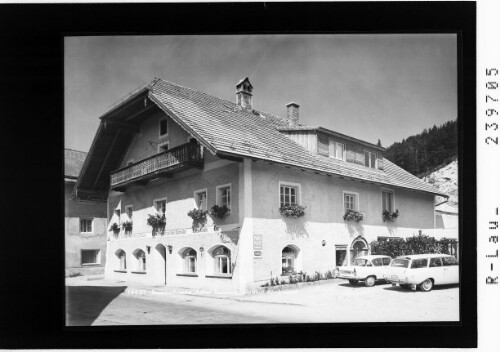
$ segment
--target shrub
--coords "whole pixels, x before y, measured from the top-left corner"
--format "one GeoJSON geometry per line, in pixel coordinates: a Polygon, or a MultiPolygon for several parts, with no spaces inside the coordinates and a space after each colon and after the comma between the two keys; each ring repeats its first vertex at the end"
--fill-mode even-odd
{"type": "Polygon", "coordinates": [[[285,274],[293,274],[295,273],[292,266],[288,266],[286,267],[282,267],[282,273],[285,274]]]}
{"type": "Polygon", "coordinates": [[[114,223],[110,226],[110,230],[115,234],[119,233],[120,232],[120,228],[117,223],[114,223]]]}
{"type": "Polygon", "coordinates": [[[154,215],[148,214],[147,224],[152,227],[152,232],[154,236],[159,229],[164,229],[164,228],[166,224],[166,218],[164,214],[156,214],[154,215]]]}
{"type": "Polygon", "coordinates": [[[387,210],[384,210],[382,213],[382,217],[384,222],[390,222],[394,221],[398,218],[399,214],[399,210],[398,212],[397,208],[395,212],[391,212],[387,210]]]}
{"type": "Polygon", "coordinates": [[[132,221],[124,221],[122,224],[122,228],[125,232],[126,233],[131,233],[133,228],[133,224],[132,221]]]}
{"type": "Polygon", "coordinates": [[[211,208],[210,213],[210,215],[217,217],[221,219],[226,215],[229,210],[227,206],[225,205],[221,206],[215,205],[211,208]]]}
{"type": "Polygon", "coordinates": [[[364,217],[364,214],[354,210],[348,209],[345,214],[344,213],[343,219],[347,221],[353,221],[353,220],[357,222],[362,221],[364,217]]]}
{"type": "Polygon", "coordinates": [[[197,209],[196,208],[191,210],[186,214],[189,216],[195,221],[199,221],[206,220],[208,212],[207,210],[197,209]]]}
{"type": "Polygon", "coordinates": [[[386,255],[394,258],[399,256],[415,254],[438,253],[443,253],[443,249],[441,244],[435,238],[424,235],[418,235],[411,237],[405,239],[407,240],[398,239],[387,241],[374,241],[370,243],[371,251],[372,255],[386,255]]]}
{"type": "Polygon", "coordinates": [[[333,272],[330,270],[328,270],[325,275],[325,278],[328,279],[332,279],[333,277],[333,272]]]}
{"type": "Polygon", "coordinates": [[[296,204],[287,204],[280,207],[279,210],[282,215],[286,217],[292,217],[296,218],[301,217],[305,215],[305,209],[306,207],[296,204]]]}
{"type": "Polygon", "coordinates": [[[283,278],[280,283],[281,285],[285,285],[286,283],[286,282],[283,278]]]}
{"type": "Polygon", "coordinates": [[[321,274],[317,271],[316,270],[314,277],[315,275],[315,280],[313,281],[318,281],[322,279],[321,274]]]}

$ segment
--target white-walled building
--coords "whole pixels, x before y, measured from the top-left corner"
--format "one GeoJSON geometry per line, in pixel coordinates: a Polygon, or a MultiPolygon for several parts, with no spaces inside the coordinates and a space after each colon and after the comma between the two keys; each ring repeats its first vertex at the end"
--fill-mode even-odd
{"type": "Polygon", "coordinates": [[[261,285],[271,278],[290,272],[323,273],[370,251],[369,244],[373,240],[416,235],[421,230],[434,229],[434,198],[438,193],[433,187],[383,158],[384,148],[325,128],[300,125],[299,104],[288,103],[286,117],[282,118],[256,109],[252,102],[253,88],[247,77],[236,85],[236,103],[158,79],[121,101],[103,116],[74,193],[81,199],[108,199],[108,230],[114,223],[119,231],[108,231],[106,277],[112,279],[191,288],[242,290],[261,285]],[[208,214],[205,220],[194,221],[187,213],[194,209],[209,211],[216,205],[230,210],[221,217],[208,214]],[[165,224],[155,232],[148,224],[148,216],[165,214],[165,224]],[[288,217],[282,213],[291,208],[295,213],[299,217],[288,217]]]}

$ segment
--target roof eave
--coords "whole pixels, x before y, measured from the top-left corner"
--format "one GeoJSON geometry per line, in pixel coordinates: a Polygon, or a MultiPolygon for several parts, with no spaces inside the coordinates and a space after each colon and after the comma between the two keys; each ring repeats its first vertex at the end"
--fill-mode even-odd
{"type": "Polygon", "coordinates": [[[322,170],[296,164],[283,162],[272,159],[266,159],[261,157],[249,155],[243,153],[239,153],[223,151],[217,151],[218,154],[233,156],[245,157],[250,159],[259,160],[281,165],[286,166],[322,173],[326,175],[334,175],[340,177],[352,179],[356,180],[360,182],[366,182],[384,186],[389,186],[415,192],[425,193],[448,198],[449,196],[441,193],[429,191],[407,187],[386,183],[371,181],[351,176],[346,176],[339,174],[335,172],[330,172],[322,170]]]}

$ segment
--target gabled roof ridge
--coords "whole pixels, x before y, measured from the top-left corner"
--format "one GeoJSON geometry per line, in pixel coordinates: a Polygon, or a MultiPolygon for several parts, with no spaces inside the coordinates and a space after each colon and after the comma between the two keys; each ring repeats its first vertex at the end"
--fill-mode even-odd
{"type": "Polygon", "coordinates": [[[235,106],[236,107],[240,107],[238,104],[228,100],[221,98],[215,96],[202,91],[198,90],[188,87],[183,86],[173,82],[166,80],[162,78],[159,78],[159,81],[166,83],[185,89],[198,93],[211,97],[224,102],[230,103],[230,104],[235,106]]]}
{"type": "MultiPolygon", "coordinates": [[[[241,106],[234,102],[210,94],[196,89],[184,86],[181,85],[174,82],[172,82],[162,78],[157,78],[158,80],[155,84],[159,81],[160,82],[166,83],[175,86],[197,93],[201,94],[220,101],[224,103],[228,103],[234,107],[239,111],[243,113],[248,113],[248,112],[244,110],[241,106]]],[[[266,114],[273,117],[281,120],[284,122],[288,122],[288,119],[284,118],[268,112],[262,110],[256,109],[251,109],[254,111],[258,113],[266,114]]]]}

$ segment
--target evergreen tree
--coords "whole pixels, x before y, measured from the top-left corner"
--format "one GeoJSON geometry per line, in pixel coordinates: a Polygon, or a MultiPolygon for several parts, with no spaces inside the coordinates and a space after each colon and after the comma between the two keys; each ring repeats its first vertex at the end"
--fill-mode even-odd
{"type": "Polygon", "coordinates": [[[404,139],[400,142],[396,142],[387,148],[385,155],[387,159],[411,173],[421,177],[450,162],[457,157],[458,149],[458,144],[457,121],[453,119],[438,127],[435,125],[429,129],[425,129],[419,134],[404,139]]]}

